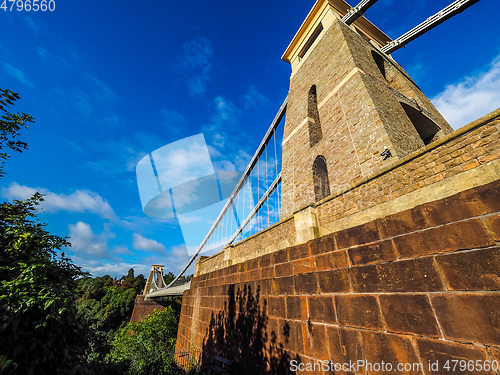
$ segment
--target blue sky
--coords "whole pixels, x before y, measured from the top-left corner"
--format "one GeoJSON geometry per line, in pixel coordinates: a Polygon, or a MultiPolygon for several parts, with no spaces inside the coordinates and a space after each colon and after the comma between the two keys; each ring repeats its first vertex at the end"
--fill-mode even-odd
{"type": "MultiPolygon", "coordinates": [[[[76,264],[96,275],[121,276],[131,267],[147,275],[152,263],[165,264],[167,270],[177,273],[189,258],[176,220],[148,218],[142,211],[135,174],[135,166],[147,153],[185,137],[203,133],[213,159],[220,168],[242,170],[251,157],[287,93],[291,68],[280,58],[314,1],[257,0],[252,2],[204,1],[177,2],[153,0],[145,3],[111,0],[78,2],[56,0],[55,12],[0,12],[0,86],[20,93],[21,98],[14,110],[30,113],[37,121],[21,136],[29,145],[29,151],[12,156],[6,164],[6,176],[0,182],[0,194],[4,200],[24,198],[36,190],[46,194],[45,211],[39,215],[52,233],[71,237],[72,247],[68,252],[76,264]]],[[[500,97],[500,35],[496,23],[485,15],[498,11],[497,0],[483,0],[392,55],[404,67],[455,128],[499,107],[500,97]]],[[[368,18],[391,37],[395,38],[447,5],[452,0],[431,0],[407,1],[381,0],[366,13],[368,18]]]]}

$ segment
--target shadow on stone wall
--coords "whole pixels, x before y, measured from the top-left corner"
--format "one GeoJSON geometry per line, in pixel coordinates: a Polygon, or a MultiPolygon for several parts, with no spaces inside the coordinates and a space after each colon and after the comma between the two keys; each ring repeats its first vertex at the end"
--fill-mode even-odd
{"type": "Polygon", "coordinates": [[[204,366],[212,364],[214,354],[232,361],[231,374],[287,374],[291,373],[289,368],[291,359],[290,355],[285,351],[283,343],[279,342],[278,337],[282,336],[287,342],[290,332],[286,324],[280,329],[284,332],[268,332],[268,318],[266,312],[266,300],[261,303],[260,288],[254,293],[251,286],[246,285],[236,291],[234,285],[229,285],[228,296],[223,308],[216,314],[212,314],[210,325],[203,346],[203,362],[204,366]]]}

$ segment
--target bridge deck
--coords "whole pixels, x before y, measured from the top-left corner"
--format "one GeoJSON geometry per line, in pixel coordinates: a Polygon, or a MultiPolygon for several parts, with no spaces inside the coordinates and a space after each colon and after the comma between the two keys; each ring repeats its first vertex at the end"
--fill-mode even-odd
{"type": "Polygon", "coordinates": [[[187,282],[189,283],[168,288],[162,288],[152,293],[146,294],[146,298],[160,297],[171,296],[182,296],[185,290],[191,289],[190,288],[190,282],[187,282]]]}

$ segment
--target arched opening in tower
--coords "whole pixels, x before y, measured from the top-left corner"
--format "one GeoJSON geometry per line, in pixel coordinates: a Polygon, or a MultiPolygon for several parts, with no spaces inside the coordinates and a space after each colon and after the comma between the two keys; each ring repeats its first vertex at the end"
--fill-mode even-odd
{"type": "Polygon", "coordinates": [[[400,103],[406,114],[414,126],[425,145],[426,145],[432,142],[435,136],[440,130],[439,126],[434,123],[433,121],[418,110],[407,104],[402,102],[400,103]]]}
{"type": "Polygon", "coordinates": [[[385,64],[384,58],[378,53],[372,50],[371,53],[374,60],[379,70],[383,76],[383,77],[387,79],[386,77],[385,64]]]}
{"type": "Polygon", "coordinates": [[[330,191],[328,173],[326,160],[323,155],[318,155],[313,164],[313,179],[315,198],[316,202],[330,195],[330,191]]]}
{"type": "Polygon", "coordinates": [[[322,133],[320,121],[318,108],[317,97],[316,85],[312,85],[309,91],[308,98],[308,123],[309,133],[310,147],[314,146],[317,143],[323,138],[322,133]]]}

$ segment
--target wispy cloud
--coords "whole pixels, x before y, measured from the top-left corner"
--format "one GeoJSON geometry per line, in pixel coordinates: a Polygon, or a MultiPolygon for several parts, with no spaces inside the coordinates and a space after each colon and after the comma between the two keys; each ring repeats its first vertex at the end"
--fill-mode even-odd
{"type": "Polygon", "coordinates": [[[35,87],[25,73],[21,70],[9,64],[10,63],[3,62],[2,65],[3,69],[5,73],[16,79],[25,86],[30,88],[35,87]]]}
{"type": "Polygon", "coordinates": [[[219,151],[225,147],[228,134],[227,129],[231,126],[235,125],[241,116],[241,110],[237,107],[233,103],[222,96],[217,96],[213,102],[215,112],[211,117],[210,123],[202,128],[203,133],[208,139],[208,143],[217,148],[219,151]]]}
{"type": "MultiPolygon", "coordinates": [[[[121,122],[121,118],[114,110],[115,105],[120,99],[119,95],[105,83],[92,74],[84,73],[81,76],[83,83],[77,88],[66,89],[58,88],[54,89],[54,96],[56,103],[66,111],[70,111],[73,113],[76,111],[81,115],[78,117],[91,118],[93,123],[97,126],[102,126],[117,127],[121,122]]],[[[61,69],[65,69],[67,65],[71,67],[76,63],[73,58],[69,59],[51,54],[51,53],[40,47],[37,50],[38,54],[48,63],[61,69]]]]}
{"type": "Polygon", "coordinates": [[[65,57],[56,55],[52,53],[47,49],[43,47],[39,46],[35,48],[35,50],[39,57],[47,64],[57,68],[61,70],[65,70],[69,69],[72,65],[69,59],[65,57]]]}
{"type": "Polygon", "coordinates": [[[10,54],[7,48],[0,42],[0,58],[7,58],[10,54]]]}
{"type": "Polygon", "coordinates": [[[408,74],[415,82],[419,82],[419,81],[424,79],[427,74],[428,68],[429,67],[422,62],[417,62],[411,65],[406,69],[408,74]]]}
{"type": "Polygon", "coordinates": [[[35,34],[38,34],[39,32],[39,28],[38,26],[33,19],[25,15],[22,15],[21,18],[22,20],[28,28],[32,30],[35,34]]]}
{"type": "Polygon", "coordinates": [[[137,233],[133,233],[133,247],[135,250],[139,250],[151,252],[162,252],[166,250],[165,246],[152,239],[148,239],[144,237],[137,233]]]}
{"type": "Polygon", "coordinates": [[[266,96],[260,92],[259,92],[255,86],[256,85],[251,85],[247,91],[243,96],[244,106],[247,109],[256,109],[263,105],[269,104],[270,103],[270,99],[266,96]]]}
{"type": "Polygon", "coordinates": [[[84,79],[90,88],[92,94],[95,99],[108,104],[116,102],[119,98],[117,94],[106,84],[95,76],[89,73],[84,74],[84,79]]]}
{"type": "Polygon", "coordinates": [[[82,213],[87,212],[96,214],[102,218],[115,220],[116,216],[109,203],[96,193],[85,190],[77,190],[73,193],[67,195],[54,193],[44,188],[33,188],[13,182],[10,186],[2,189],[1,194],[4,198],[11,200],[18,199],[23,200],[28,198],[36,192],[44,194],[44,202],[40,205],[44,211],[53,213],[62,211],[82,213]]]}
{"type": "Polygon", "coordinates": [[[94,109],[90,96],[85,92],[81,90],[77,90],[79,91],[75,92],[71,95],[65,94],[66,97],[67,95],[72,102],[74,106],[75,107],[84,115],[88,117],[93,113],[94,109]]]}
{"type": "Polygon", "coordinates": [[[183,129],[186,121],[184,116],[177,112],[177,111],[165,108],[161,108],[160,112],[165,130],[172,134],[177,136],[181,135],[183,129]]]}
{"type": "Polygon", "coordinates": [[[432,99],[433,102],[437,108],[454,128],[456,129],[500,107],[500,54],[491,63],[487,69],[473,75],[467,76],[459,82],[454,84],[448,85],[445,90],[432,99]]]}
{"type": "Polygon", "coordinates": [[[202,94],[206,92],[206,86],[210,77],[210,71],[212,66],[213,52],[213,48],[211,43],[207,38],[201,37],[196,39],[188,41],[183,44],[183,50],[180,59],[179,67],[189,74],[187,78],[187,85],[188,93],[192,96],[202,94]]]}

